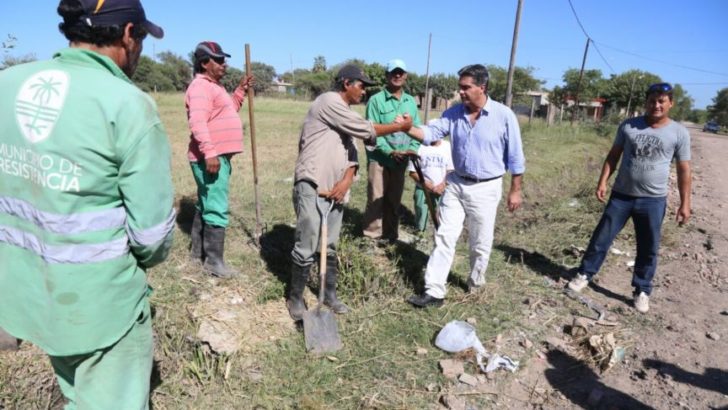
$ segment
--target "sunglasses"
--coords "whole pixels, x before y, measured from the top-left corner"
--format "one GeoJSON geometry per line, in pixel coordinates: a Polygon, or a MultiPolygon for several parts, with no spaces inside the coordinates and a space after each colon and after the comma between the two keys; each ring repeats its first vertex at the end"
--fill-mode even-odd
{"type": "Polygon", "coordinates": [[[225,63],[225,57],[211,57],[210,59],[214,61],[218,64],[221,65],[225,63]]]}
{"type": "Polygon", "coordinates": [[[665,93],[669,92],[673,90],[673,87],[668,83],[656,83],[658,84],[654,84],[650,85],[647,91],[648,95],[649,93],[660,92],[665,93]]]}

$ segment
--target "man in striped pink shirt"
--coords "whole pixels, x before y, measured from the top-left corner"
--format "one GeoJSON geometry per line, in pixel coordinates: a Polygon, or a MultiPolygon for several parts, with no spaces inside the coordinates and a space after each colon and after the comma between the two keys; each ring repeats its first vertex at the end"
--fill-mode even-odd
{"type": "Polygon", "coordinates": [[[238,112],[242,106],[247,89],[255,83],[252,75],[244,75],[232,94],[228,94],[220,82],[227,69],[225,58],[231,56],[223,51],[218,43],[206,41],[198,44],[195,51],[194,66],[195,77],[188,87],[185,98],[189,127],[191,132],[188,153],[188,157],[198,189],[198,200],[191,230],[191,258],[196,261],[203,261],[203,269],[208,273],[218,277],[225,278],[236,276],[237,272],[226,265],[223,259],[225,236],[225,230],[229,223],[229,211],[228,198],[231,169],[230,160],[233,155],[242,152],[243,125],[238,112]]]}

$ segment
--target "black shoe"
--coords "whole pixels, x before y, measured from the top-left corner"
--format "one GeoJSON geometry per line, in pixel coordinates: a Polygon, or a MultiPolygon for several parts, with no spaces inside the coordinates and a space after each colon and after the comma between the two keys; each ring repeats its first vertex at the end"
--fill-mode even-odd
{"type": "Polygon", "coordinates": [[[434,297],[426,293],[421,294],[423,295],[414,295],[407,299],[408,302],[417,307],[424,308],[432,306],[438,307],[443,304],[443,299],[434,297]]]}

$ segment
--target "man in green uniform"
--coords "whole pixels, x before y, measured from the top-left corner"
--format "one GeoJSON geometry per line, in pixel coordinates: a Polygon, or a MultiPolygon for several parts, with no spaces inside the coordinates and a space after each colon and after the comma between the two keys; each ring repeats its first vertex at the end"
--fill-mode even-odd
{"type": "Polygon", "coordinates": [[[49,60],[12,67],[0,73],[0,181],[0,326],[15,337],[34,343],[49,355],[61,389],[68,402],[66,408],[143,409],[148,407],[153,354],[153,339],[145,269],[162,261],[169,252],[175,218],[170,170],[170,148],[154,102],[129,81],[138,61],[146,34],[161,38],[163,30],[147,20],[139,0],[61,0],[57,10],[63,21],[58,27],[71,44],[49,60]]]}
{"type": "MultiPolygon", "coordinates": [[[[406,151],[417,151],[420,144],[403,132],[397,132],[378,138],[375,147],[367,148],[368,171],[367,204],[363,224],[363,234],[367,237],[392,241],[398,239],[399,211],[405,180],[405,173],[408,163],[406,151]]],[[[387,63],[386,74],[387,85],[385,89],[371,97],[367,105],[366,118],[376,124],[390,124],[398,116],[409,115],[415,127],[421,124],[416,103],[413,97],[402,90],[407,78],[406,64],[401,60],[395,59],[387,63]]]]}

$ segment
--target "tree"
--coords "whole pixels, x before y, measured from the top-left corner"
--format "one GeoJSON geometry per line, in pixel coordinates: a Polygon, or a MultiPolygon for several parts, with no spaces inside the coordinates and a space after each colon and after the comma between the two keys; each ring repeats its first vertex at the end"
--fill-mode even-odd
{"type": "Polygon", "coordinates": [[[251,70],[254,76],[256,81],[254,86],[254,90],[255,94],[266,91],[272,83],[273,79],[276,75],[275,68],[272,66],[265,64],[261,62],[251,62],[251,70]]]}
{"type": "Polygon", "coordinates": [[[408,72],[408,77],[404,87],[406,92],[411,95],[415,97],[424,98],[425,94],[425,76],[412,72],[408,72]]]}
{"type": "Polygon", "coordinates": [[[311,98],[313,98],[327,91],[331,88],[333,77],[333,73],[325,71],[321,72],[301,71],[297,71],[294,84],[297,90],[300,90],[311,98]]]}
{"type": "Polygon", "coordinates": [[[22,64],[34,61],[36,61],[36,56],[33,54],[27,54],[22,56],[17,57],[8,55],[4,56],[0,64],[0,70],[3,70],[7,68],[11,67],[15,65],[22,64]]]}
{"type": "Polygon", "coordinates": [[[439,98],[447,100],[451,100],[454,96],[458,89],[458,77],[451,75],[446,75],[442,73],[437,73],[432,75],[429,82],[429,86],[432,90],[432,98],[439,98]]]}
{"type": "Polygon", "coordinates": [[[707,110],[710,118],[716,121],[720,125],[724,127],[728,126],[728,88],[722,88],[712,100],[713,104],[707,107],[707,110]]]}
{"type": "Polygon", "coordinates": [[[386,84],[386,68],[378,63],[373,63],[371,64],[364,64],[363,69],[364,73],[378,86],[373,86],[368,89],[367,96],[371,96],[383,88],[386,84]]]}
{"type": "Polygon", "coordinates": [[[148,92],[175,91],[175,86],[173,82],[162,68],[162,65],[156,62],[147,56],[141,56],[135,72],[131,79],[142,91],[148,92]]]}
{"type": "Polygon", "coordinates": [[[5,40],[0,43],[3,51],[6,52],[14,48],[17,41],[17,38],[11,34],[7,34],[7,36],[6,40],[5,40]]]}
{"type": "Polygon", "coordinates": [[[567,97],[573,99],[576,97],[577,86],[578,84],[578,97],[581,102],[589,101],[595,98],[602,97],[605,95],[607,88],[607,81],[603,78],[601,70],[593,69],[584,71],[581,82],[579,84],[579,70],[575,69],[568,69],[563,76],[564,85],[563,89],[566,93],[567,97]]]}
{"type": "Polygon", "coordinates": [[[694,101],[685,91],[680,84],[675,84],[673,88],[673,106],[670,112],[670,118],[678,121],[687,120],[691,112],[694,101]]]}
{"type": "MultiPolygon", "coordinates": [[[[233,92],[237,87],[240,81],[244,74],[243,70],[233,67],[228,67],[225,74],[220,81],[220,84],[224,87],[227,92],[233,92]]],[[[252,62],[251,64],[251,70],[252,68],[252,62]]]]}
{"type": "MultiPolygon", "coordinates": [[[[540,91],[544,81],[536,79],[532,73],[536,70],[532,67],[516,67],[514,71],[514,76],[512,90],[514,97],[514,101],[530,104],[530,97],[523,95],[529,91],[540,91]]],[[[500,102],[504,102],[506,98],[507,76],[507,69],[498,66],[490,65],[488,69],[490,79],[489,80],[488,94],[493,99],[500,102]]]]}
{"type": "Polygon", "coordinates": [[[10,67],[16,65],[34,61],[36,60],[36,56],[33,54],[28,54],[19,57],[8,55],[9,51],[15,48],[17,42],[17,38],[11,34],[8,34],[6,40],[0,42],[0,47],[3,51],[3,58],[0,64],[0,70],[2,70],[10,67]]]}
{"type": "Polygon", "coordinates": [[[699,124],[706,122],[708,118],[708,114],[707,110],[701,109],[693,109],[688,116],[688,121],[699,124]]]}
{"type": "Polygon", "coordinates": [[[610,80],[607,81],[607,85],[604,91],[603,97],[607,99],[606,106],[610,109],[618,111],[629,109],[629,111],[641,111],[645,105],[645,92],[650,85],[661,81],[660,77],[651,73],[635,69],[616,75],[611,75],[610,80]]]}
{"type": "Polygon", "coordinates": [[[192,78],[192,65],[185,59],[169,51],[165,51],[157,54],[157,57],[160,61],[162,74],[170,80],[175,91],[182,91],[186,89],[192,78]]]}
{"type": "Polygon", "coordinates": [[[312,72],[317,73],[323,72],[327,71],[327,67],[326,60],[324,56],[318,55],[320,56],[318,56],[314,58],[314,62],[312,70],[312,72]]]}

